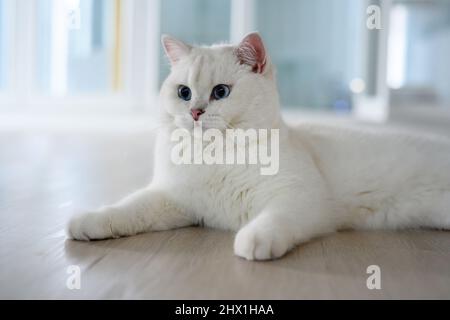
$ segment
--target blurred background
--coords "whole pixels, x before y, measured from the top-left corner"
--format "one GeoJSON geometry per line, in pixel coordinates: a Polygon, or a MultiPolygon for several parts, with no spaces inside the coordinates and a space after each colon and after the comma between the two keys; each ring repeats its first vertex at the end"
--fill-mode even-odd
{"type": "Polygon", "coordinates": [[[450,0],[280,0],[7,0],[0,0],[0,113],[44,114],[95,113],[99,114],[124,113],[128,114],[149,113],[156,108],[158,90],[169,69],[158,39],[162,33],[169,33],[191,43],[238,42],[248,31],[257,30],[261,32],[278,71],[277,75],[283,108],[287,112],[318,112],[380,122],[398,118],[412,121],[436,118],[442,122],[450,112],[450,0]]]}

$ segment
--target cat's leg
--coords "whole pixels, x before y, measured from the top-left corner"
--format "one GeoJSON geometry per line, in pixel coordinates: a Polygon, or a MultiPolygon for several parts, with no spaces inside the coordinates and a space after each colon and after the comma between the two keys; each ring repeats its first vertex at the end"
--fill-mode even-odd
{"type": "Polygon", "coordinates": [[[450,192],[435,191],[431,189],[423,190],[419,189],[412,192],[398,194],[394,199],[389,201],[383,200],[377,200],[375,205],[373,201],[363,205],[354,219],[353,226],[358,229],[393,229],[420,228],[420,227],[446,230],[450,230],[450,192]],[[384,206],[380,205],[385,203],[389,204],[384,206]]]}
{"type": "Polygon", "coordinates": [[[294,203],[288,200],[284,202],[281,198],[279,201],[274,201],[237,233],[234,244],[234,253],[238,256],[251,260],[265,260],[279,258],[299,243],[307,241],[312,238],[331,232],[336,231],[337,222],[332,219],[330,215],[331,211],[324,203],[309,201],[312,199],[304,200],[309,204],[300,206],[298,202],[294,203]]]}
{"type": "Polygon", "coordinates": [[[78,240],[88,240],[114,238],[133,235],[144,232],[151,231],[158,231],[171,229],[191,225],[193,221],[169,199],[164,192],[150,189],[143,189],[127,197],[115,205],[103,207],[96,211],[84,213],[73,217],[70,221],[68,225],[67,233],[70,238],[78,240]]]}

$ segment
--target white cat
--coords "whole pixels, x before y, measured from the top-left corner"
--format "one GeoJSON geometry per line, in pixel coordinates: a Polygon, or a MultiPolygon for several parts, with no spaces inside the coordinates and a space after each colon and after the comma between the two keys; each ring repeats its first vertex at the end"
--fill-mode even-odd
{"type": "Polygon", "coordinates": [[[258,33],[250,33],[238,46],[220,45],[209,47],[193,47],[168,36],[163,36],[162,41],[172,68],[161,90],[162,113],[166,124],[158,134],[155,156],[154,179],[148,187],[133,194],[116,204],[74,217],[67,226],[70,238],[81,240],[113,238],[151,231],[165,230],[199,224],[215,228],[238,231],[234,243],[234,254],[250,260],[262,260],[280,257],[297,244],[318,236],[345,228],[367,229],[428,227],[450,229],[450,144],[444,140],[414,137],[407,135],[308,125],[290,129],[281,119],[274,70],[258,33]],[[279,129],[280,141],[279,173],[272,176],[261,175],[257,166],[229,165],[175,165],[171,160],[171,151],[175,143],[170,140],[172,131],[177,128],[193,129],[195,121],[201,121],[204,128],[279,129]]]}

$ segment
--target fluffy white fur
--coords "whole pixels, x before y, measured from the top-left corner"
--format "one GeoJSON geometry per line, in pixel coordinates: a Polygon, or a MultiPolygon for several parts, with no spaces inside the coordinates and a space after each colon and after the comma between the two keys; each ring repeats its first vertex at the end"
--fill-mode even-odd
{"type": "Polygon", "coordinates": [[[234,243],[234,254],[250,260],[261,260],[279,258],[296,245],[314,237],[346,228],[366,229],[427,227],[445,229],[450,229],[450,144],[443,140],[416,137],[408,135],[309,125],[290,128],[281,119],[273,67],[257,34],[249,34],[239,46],[223,45],[208,47],[192,47],[167,36],[163,37],[163,43],[172,66],[171,73],[162,86],[161,95],[162,112],[165,125],[159,132],[155,154],[154,179],[148,187],[133,194],[116,204],[76,216],[68,224],[68,233],[71,238],[81,240],[113,238],[200,224],[210,227],[238,231],[234,243]],[[170,153],[174,143],[170,141],[171,132],[178,127],[192,129],[194,122],[189,110],[201,106],[207,110],[200,118],[205,128],[244,128],[267,129],[278,128],[280,132],[280,171],[275,176],[261,176],[258,166],[228,165],[175,165],[170,160],[170,153]],[[211,89],[218,84],[228,84],[232,86],[229,98],[217,101],[210,101],[211,89]],[[183,101],[176,95],[179,84],[188,85],[192,91],[192,101],[183,101]]]}

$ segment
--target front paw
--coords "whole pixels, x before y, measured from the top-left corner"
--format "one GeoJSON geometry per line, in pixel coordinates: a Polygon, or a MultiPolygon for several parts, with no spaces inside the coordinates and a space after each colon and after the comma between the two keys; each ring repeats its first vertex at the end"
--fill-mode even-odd
{"type": "Polygon", "coordinates": [[[115,238],[112,231],[111,216],[112,215],[104,211],[99,212],[91,212],[78,215],[72,217],[68,224],[66,233],[69,238],[77,240],[85,240],[83,241],[96,240],[110,238],[115,238]]]}
{"type": "Polygon", "coordinates": [[[276,230],[272,228],[266,228],[262,227],[257,224],[249,224],[240,230],[235,237],[234,248],[234,253],[238,256],[242,257],[248,260],[266,260],[278,258],[282,256],[291,248],[292,244],[286,236],[280,230],[276,230]]]}

